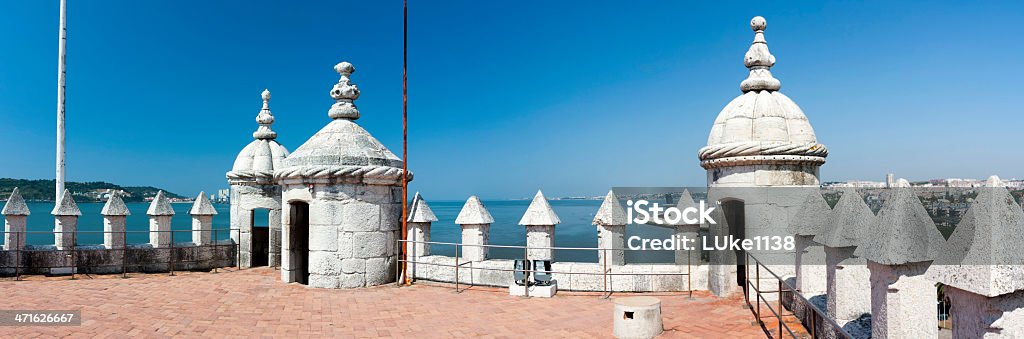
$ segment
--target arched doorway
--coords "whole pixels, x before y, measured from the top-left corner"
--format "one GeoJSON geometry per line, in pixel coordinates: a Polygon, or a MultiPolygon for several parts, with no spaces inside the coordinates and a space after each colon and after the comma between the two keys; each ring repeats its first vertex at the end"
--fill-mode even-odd
{"type": "MultiPolygon", "coordinates": [[[[735,199],[729,199],[721,201],[724,216],[729,227],[728,234],[735,239],[741,239],[745,238],[745,206],[744,201],[735,199]]],[[[745,267],[746,256],[744,250],[735,250],[736,282],[737,286],[744,286],[747,277],[745,267]]]]}
{"type": "Polygon", "coordinates": [[[309,205],[304,202],[290,202],[289,249],[289,253],[291,257],[291,268],[295,273],[295,282],[302,284],[308,284],[308,280],[309,230],[309,205]]]}

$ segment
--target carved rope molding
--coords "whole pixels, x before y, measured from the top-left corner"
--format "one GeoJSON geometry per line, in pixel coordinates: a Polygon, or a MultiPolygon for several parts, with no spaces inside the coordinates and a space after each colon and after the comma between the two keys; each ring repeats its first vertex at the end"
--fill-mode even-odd
{"type": "Polygon", "coordinates": [[[698,155],[701,162],[701,166],[707,169],[728,166],[771,163],[776,164],[801,164],[805,163],[820,164],[824,163],[828,153],[826,146],[819,143],[807,143],[799,144],[780,142],[739,142],[707,146],[698,151],[698,155]]]}
{"type": "MultiPolygon", "coordinates": [[[[357,166],[335,165],[318,165],[316,166],[302,166],[292,167],[276,170],[273,177],[278,180],[291,179],[323,179],[347,177],[360,179],[363,183],[385,185],[400,184],[403,170],[399,168],[387,166],[357,166]]],[[[412,180],[413,174],[409,171],[407,179],[412,180]]]]}

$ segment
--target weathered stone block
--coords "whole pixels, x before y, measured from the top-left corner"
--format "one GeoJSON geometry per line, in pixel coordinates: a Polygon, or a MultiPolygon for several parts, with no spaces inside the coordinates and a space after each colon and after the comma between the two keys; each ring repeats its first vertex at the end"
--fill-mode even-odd
{"type": "Polygon", "coordinates": [[[383,257],[387,255],[388,247],[392,245],[388,243],[388,232],[355,232],[353,235],[353,241],[354,247],[352,256],[358,258],[366,258],[383,257]]]}
{"type": "Polygon", "coordinates": [[[377,205],[366,203],[353,203],[344,205],[342,209],[344,216],[342,222],[342,229],[346,231],[359,232],[363,232],[376,231],[380,229],[381,213],[381,208],[377,205]]]}
{"type": "Polygon", "coordinates": [[[385,231],[401,231],[401,226],[402,204],[385,203],[380,206],[381,210],[380,230],[385,231]]]}
{"type": "Polygon", "coordinates": [[[349,258],[353,257],[354,247],[354,233],[350,232],[340,231],[338,234],[338,245],[337,252],[340,258],[349,258]]]}
{"type": "Polygon", "coordinates": [[[371,258],[366,260],[366,267],[365,282],[366,286],[376,286],[395,281],[395,262],[390,258],[371,258]]]}
{"type": "Polygon", "coordinates": [[[354,273],[362,273],[366,272],[366,265],[367,259],[357,258],[347,258],[342,260],[342,272],[347,274],[354,273]]]}
{"type": "Polygon", "coordinates": [[[869,260],[867,265],[870,271],[871,287],[872,338],[933,338],[938,335],[936,320],[937,314],[936,309],[937,291],[934,283],[923,276],[928,267],[927,263],[915,263],[900,265],[882,265],[869,260]]]}
{"type": "Polygon", "coordinates": [[[315,225],[319,225],[340,227],[344,218],[343,209],[344,204],[333,201],[318,201],[320,200],[311,202],[309,210],[309,223],[315,225]]]}
{"type": "MultiPolygon", "coordinates": [[[[308,286],[318,288],[339,288],[339,276],[332,275],[328,275],[314,274],[310,273],[308,279],[308,286]]],[[[357,287],[362,287],[360,286],[354,286],[357,287]]]]}
{"type": "Polygon", "coordinates": [[[339,251],[339,232],[337,226],[315,225],[309,225],[309,250],[314,251],[339,251]]]}
{"type": "Polygon", "coordinates": [[[527,235],[527,246],[531,248],[528,249],[528,259],[533,260],[554,260],[554,250],[549,248],[554,247],[554,225],[526,225],[527,235]]]}
{"type": "Polygon", "coordinates": [[[338,287],[343,288],[358,288],[366,286],[365,282],[364,273],[354,273],[352,274],[344,274],[338,277],[339,281],[338,287]]]}
{"type": "Polygon", "coordinates": [[[343,270],[342,263],[342,259],[338,258],[334,252],[322,251],[317,251],[311,250],[309,254],[309,270],[310,274],[333,275],[337,275],[341,274],[343,270]]]}

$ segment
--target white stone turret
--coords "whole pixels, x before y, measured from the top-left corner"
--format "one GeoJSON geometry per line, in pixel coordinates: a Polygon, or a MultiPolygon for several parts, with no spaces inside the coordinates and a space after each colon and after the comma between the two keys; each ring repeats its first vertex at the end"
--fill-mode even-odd
{"type": "Polygon", "coordinates": [[[60,199],[51,212],[55,219],[55,244],[58,250],[63,250],[74,249],[76,236],[78,218],[82,214],[74,200],[70,191],[65,189],[60,198],[60,199]]]}
{"type": "Polygon", "coordinates": [[[1024,338],[1024,288],[1024,213],[997,177],[991,176],[953,232],[926,275],[930,279],[945,284],[944,294],[951,300],[950,317],[953,321],[953,338],[1024,338]]]}
{"type": "Polygon", "coordinates": [[[126,219],[131,213],[123,201],[120,190],[111,193],[107,201],[104,205],[101,211],[104,221],[104,246],[108,249],[119,249],[125,247],[126,229],[126,219]]]}
{"type": "Polygon", "coordinates": [[[219,214],[203,191],[199,195],[195,200],[193,205],[189,212],[192,218],[192,242],[197,245],[208,245],[213,243],[211,238],[212,222],[213,216],[219,214]]]}
{"type": "MultiPolygon", "coordinates": [[[[819,170],[828,154],[827,148],[818,142],[808,119],[795,103],[779,91],[781,84],[770,72],[776,60],[769,50],[764,34],[767,24],[763,17],[758,16],[749,21],[754,34],[754,40],[744,57],[744,64],[749,71],[748,77],[739,84],[742,94],[728,103],[715,120],[708,137],[707,145],[697,152],[701,165],[707,171],[708,201],[720,205],[731,229],[716,230],[726,223],[710,225],[709,233],[725,236],[744,237],[748,235],[786,236],[789,217],[802,202],[804,197],[799,190],[780,190],[776,187],[817,187],[819,170]]],[[[709,281],[713,294],[724,296],[738,288],[737,263],[741,259],[732,253],[723,253],[720,262],[710,262],[709,281]]],[[[764,259],[769,255],[776,257],[765,262],[790,262],[793,254],[775,250],[771,254],[751,250],[750,255],[764,259]]],[[[792,275],[792,265],[771,265],[773,272],[782,276],[792,275]]],[[[747,272],[746,277],[754,276],[755,272],[747,272]]]]}
{"type": "Polygon", "coordinates": [[[624,240],[625,227],[628,223],[626,212],[619,201],[614,192],[610,190],[604,199],[595,216],[591,223],[597,226],[598,236],[598,248],[603,249],[598,252],[599,259],[599,263],[616,266],[625,264],[624,253],[625,238],[624,240]]]}
{"type": "Polygon", "coordinates": [[[480,245],[489,245],[489,225],[495,221],[478,197],[474,195],[469,198],[456,218],[455,223],[461,226],[462,230],[461,252],[461,257],[466,260],[473,261],[482,261],[487,259],[489,253],[488,248],[480,245]]]}
{"type": "Polygon", "coordinates": [[[872,236],[870,241],[865,241],[854,254],[866,258],[871,280],[872,338],[932,338],[938,336],[935,313],[937,294],[934,282],[923,277],[931,262],[937,258],[945,240],[906,180],[900,179],[897,187],[890,190],[890,196],[885,202],[869,232],[872,236]]]}
{"type": "MultiPolygon", "coordinates": [[[[327,288],[349,288],[375,286],[395,281],[395,275],[403,205],[407,203],[402,195],[403,161],[354,121],[361,116],[354,103],[360,92],[350,78],[355,69],[351,63],[341,62],[333,68],[341,76],[329,94],[335,101],[327,113],[331,121],[283,160],[281,168],[275,168],[274,176],[282,190],[284,228],[282,232],[282,280],[286,282],[304,282],[308,276],[309,286],[327,288]]],[[[413,176],[407,173],[409,181],[413,176]]]]}
{"type": "Polygon", "coordinates": [[[230,229],[230,237],[239,244],[239,266],[245,268],[251,267],[254,262],[274,266],[280,266],[281,230],[281,189],[273,177],[276,170],[280,169],[284,160],[289,154],[288,150],[276,140],[277,134],[271,127],[275,119],[269,107],[271,92],[265,89],[261,94],[263,105],[256,118],[258,126],[252,137],[254,138],[237,156],[231,171],[226,174],[231,189],[230,202],[230,229]],[[258,244],[253,242],[254,213],[256,209],[267,210],[268,216],[266,234],[266,240],[262,238],[263,231],[257,236],[258,244]]]}
{"type": "Polygon", "coordinates": [[[527,247],[529,247],[527,254],[529,260],[554,260],[554,250],[550,248],[555,246],[555,231],[554,226],[560,223],[560,220],[540,190],[538,190],[531,203],[518,224],[526,227],[527,235],[527,247]]]}
{"type": "Polygon", "coordinates": [[[170,247],[172,240],[172,236],[170,232],[171,228],[171,219],[175,213],[168,199],[161,189],[156,195],[147,209],[147,214],[150,220],[150,226],[149,231],[150,243],[153,247],[157,248],[170,247]]]}
{"type": "Polygon", "coordinates": [[[9,251],[13,250],[24,249],[25,245],[27,218],[30,214],[30,211],[19,191],[17,187],[15,187],[4,206],[1,212],[5,219],[4,238],[4,245],[3,249],[9,251]]]}
{"type": "MultiPolygon", "coordinates": [[[[421,242],[430,242],[430,231],[432,223],[438,220],[426,201],[422,197],[417,191],[409,207],[407,221],[408,233],[406,239],[410,241],[421,242]]],[[[421,257],[430,255],[430,248],[429,244],[417,243],[408,243],[407,248],[407,254],[411,257],[421,257]]]]}
{"type": "Polygon", "coordinates": [[[813,241],[824,246],[826,268],[828,315],[842,325],[859,318],[864,314],[871,312],[870,275],[864,258],[854,255],[854,251],[865,241],[869,240],[868,233],[876,222],[876,217],[864,201],[863,197],[853,188],[845,188],[833,211],[825,215],[824,226],[813,241]]]}
{"type": "MultiPolygon", "coordinates": [[[[809,188],[806,192],[806,198],[790,221],[789,232],[794,235],[796,278],[795,286],[806,299],[810,300],[814,297],[825,294],[827,289],[826,255],[823,245],[814,241],[814,237],[822,231],[832,211],[818,188],[809,188]]],[[[805,320],[807,316],[813,316],[803,303],[799,303],[794,299],[794,313],[802,315],[805,320]]]]}
{"type": "MultiPolygon", "coordinates": [[[[699,265],[701,262],[701,241],[699,238],[699,233],[700,225],[699,220],[695,223],[686,223],[685,218],[681,218],[679,223],[674,225],[674,235],[679,239],[685,239],[689,249],[675,249],[675,263],[678,265],[699,265]]],[[[675,207],[681,212],[689,208],[699,209],[698,205],[693,199],[691,194],[688,189],[684,189],[675,207]]]]}

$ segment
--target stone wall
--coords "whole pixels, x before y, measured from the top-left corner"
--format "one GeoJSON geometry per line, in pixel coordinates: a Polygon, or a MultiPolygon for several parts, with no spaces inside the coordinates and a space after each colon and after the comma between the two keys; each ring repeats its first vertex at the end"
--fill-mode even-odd
{"type": "Polygon", "coordinates": [[[128,272],[144,272],[149,273],[168,272],[173,264],[174,271],[195,270],[209,270],[215,268],[236,266],[237,248],[232,240],[222,240],[210,245],[198,246],[190,242],[182,243],[175,243],[173,248],[155,248],[149,244],[139,244],[129,245],[123,249],[109,249],[101,245],[78,246],[76,250],[60,251],[54,245],[26,246],[22,251],[8,250],[0,251],[0,274],[13,275],[18,270],[20,274],[47,274],[70,273],[73,267],[78,274],[104,274],[128,272]]]}
{"type": "Polygon", "coordinates": [[[312,193],[307,185],[288,184],[284,186],[284,210],[285,228],[283,235],[284,261],[282,267],[282,279],[287,282],[297,281],[299,261],[292,257],[299,254],[291,250],[290,203],[298,201],[309,203],[308,284],[313,287],[328,288],[353,288],[379,285],[395,281],[395,273],[397,258],[397,245],[401,224],[401,188],[393,186],[350,184],[337,184],[329,185],[313,185],[312,193]]]}
{"type": "MultiPolygon", "coordinates": [[[[607,291],[616,292],[658,292],[700,290],[707,290],[707,265],[692,266],[689,279],[683,274],[688,272],[688,267],[684,265],[662,264],[629,264],[618,266],[609,266],[607,291]]],[[[582,291],[606,291],[605,277],[602,273],[602,267],[597,263],[567,262],[556,262],[551,264],[553,272],[552,276],[557,282],[559,290],[582,291]]],[[[468,262],[460,259],[459,276],[459,284],[483,286],[508,287],[514,282],[512,271],[502,271],[513,269],[514,261],[503,259],[487,259],[489,260],[468,262]]],[[[449,283],[455,283],[455,257],[432,255],[416,258],[415,279],[449,283]]]]}

